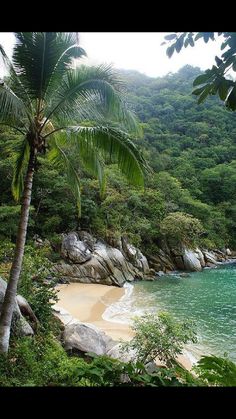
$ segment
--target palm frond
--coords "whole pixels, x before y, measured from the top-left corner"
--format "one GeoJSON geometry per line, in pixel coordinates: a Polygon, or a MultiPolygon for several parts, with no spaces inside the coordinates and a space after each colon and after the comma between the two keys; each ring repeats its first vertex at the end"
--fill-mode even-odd
{"type": "Polygon", "coordinates": [[[23,185],[24,171],[29,159],[30,151],[29,144],[28,142],[25,138],[21,143],[19,147],[17,152],[16,157],[14,168],[13,179],[11,189],[12,187],[12,193],[14,198],[17,202],[20,200],[23,190],[23,185]]]}
{"type": "Polygon", "coordinates": [[[1,44],[0,46],[0,52],[3,63],[8,75],[7,76],[7,84],[14,90],[15,94],[21,98],[25,106],[26,105],[32,109],[32,104],[29,96],[28,93],[22,84],[18,75],[17,74],[15,69],[13,65],[7,55],[1,44]]]}
{"type": "Polygon", "coordinates": [[[0,85],[0,122],[8,124],[18,124],[22,125],[23,120],[27,117],[27,113],[25,112],[25,108],[23,103],[21,99],[4,83],[0,85]]]}
{"type": "Polygon", "coordinates": [[[106,185],[106,181],[104,169],[104,162],[97,150],[93,148],[89,147],[89,143],[84,143],[86,142],[82,141],[78,143],[79,154],[78,156],[81,161],[83,166],[90,174],[98,179],[99,183],[100,191],[100,193],[101,199],[104,195],[106,185]]]}
{"type": "Polygon", "coordinates": [[[77,173],[73,166],[69,156],[64,151],[60,144],[60,138],[59,133],[56,138],[55,134],[51,139],[50,144],[50,150],[47,155],[48,160],[59,169],[66,172],[67,180],[69,186],[76,200],[78,211],[78,216],[81,217],[81,200],[80,185],[80,181],[77,173]]]}
{"type": "Polygon", "coordinates": [[[98,113],[103,119],[106,118],[123,124],[127,128],[140,134],[140,128],[134,115],[128,109],[122,94],[123,82],[110,66],[101,65],[96,67],[88,67],[83,65],[72,71],[68,71],[66,75],[63,79],[60,86],[55,93],[52,101],[46,110],[47,118],[69,118],[74,117],[79,122],[84,119],[94,120],[98,121],[97,117],[98,113]],[[90,106],[90,113],[87,111],[90,106]]]}
{"type": "Polygon", "coordinates": [[[85,55],[85,51],[76,45],[76,34],[52,32],[15,32],[17,42],[13,50],[13,62],[17,73],[23,85],[29,92],[30,96],[43,101],[49,85],[51,91],[55,87],[55,83],[60,83],[61,78],[71,61],[72,57],[85,55]]]}
{"type": "Polygon", "coordinates": [[[144,172],[148,170],[147,165],[142,155],[135,145],[130,139],[126,133],[113,127],[107,126],[88,127],[82,126],[75,127],[71,127],[68,131],[68,136],[70,141],[74,142],[74,144],[78,143],[80,148],[84,148],[93,149],[101,154],[105,160],[109,159],[109,162],[113,162],[117,163],[119,168],[123,174],[127,177],[128,181],[137,186],[144,186],[144,172]]]}

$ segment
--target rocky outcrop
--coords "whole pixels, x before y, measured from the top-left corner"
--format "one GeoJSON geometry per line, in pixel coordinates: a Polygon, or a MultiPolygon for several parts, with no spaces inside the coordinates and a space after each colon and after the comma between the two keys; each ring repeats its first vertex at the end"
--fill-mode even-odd
{"type": "Polygon", "coordinates": [[[210,251],[206,250],[201,250],[198,248],[190,249],[183,245],[179,245],[178,247],[169,248],[165,245],[165,253],[163,250],[159,249],[157,253],[149,258],[149,263],[151,268],[155,270],[158,277],[160,272],[160,274],[175,270],[188,271],[200,271],[206,267],[214,267],[220,263],[227,261],[231,252],[228,248],[223,252],[219,250],[210,251]]]}
{"type": "Polygon", "coordinates": [[[92,251],[89,248],[88,244],[78,239],[78,237],[76,233],[72,233],[67,236],[64,237],[62,244],[61,250],[61,254],[64,259],[67,259],[72,262],[78,264],[76,263],[81,264],[91,259],[92,255],[92,251]]]}
{"type": "Polygon", "coordinates": [[[122,345],[107,335],[107,334],[97,327],[88,323],[82,323],[71,316],[70,313],[63,309],[56,304],[53,309],[55,317],[59,319],[64,328],[62,339],[65,350],[79,354],[94,353],[98,355],[106,355],[125,362],[129,362],[134,356],[134,351],[122,351],[122,345]]]}
{"type": "Polygon", "coordinates": [[[107,353],[115,343],[110,337],[109,337],[100,329],[91,324],[77,322],[66,327],[63,334],[63,339],[65,350],[69,350],[74,352],[83,353],[87,353],[91,352],[99,355],[103,355],[107,353]]]}
{"type": "Polygon", "coordinates": [[[196,252],[189,249],[185,248],[183,254],[183,261],[184,267],[186,271],[201,271],[202,269],[202,267],[197,253],[196,252]]]}
{"type": "Polygon", "coordinates": [[[165,273],[167,273],[176,269],[175,264],[169,255],[166,253],[161,249],[159,249],[155,254],[154,256],[149,257],[149,264],[151,268],[155,269],[156,272],[161,271],[165,273]]]}
{"type": "Polygon", "coordinates": [[[67,277],[71,282],[94,283],[122,286],[127,281],[132,281],[136,278],[142,279],[145,275],[149,273],[149,266],[146,257],[140,251],[130,244],[124,239],[121,242],[121,250],[110,246],[101,241],[95,239],[86,232],[73,232],[64,237],[61,248],[61,254],[64,260],[54,266],[54,269],[63,277],[67,277]]]}
{"type": "MultiPolygon", "coordinates": [[[[31,326],[30,325],[23,316],[21,312],[20,308],[16,299],[14,307],[12,325],[12,332],[20,336],[29,336],[34,334],[34,332],[31,326]]],[[[0,313],[2,306],[7,286],[7,284],[1,277],[0,279],[0,313]]],[[[20,296],[16,296],[18,297],[21,304],[20,305],[22,306],[24,300],[24,306],[26,306],[32,311],[30,307],[24,298],[20,296]]]]}

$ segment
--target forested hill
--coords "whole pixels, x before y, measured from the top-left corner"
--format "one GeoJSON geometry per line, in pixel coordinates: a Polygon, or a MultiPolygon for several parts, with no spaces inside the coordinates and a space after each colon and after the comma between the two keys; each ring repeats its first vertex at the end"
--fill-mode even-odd
{"type": "MultiPolygon", "coordinates": [[[[39,157],[34,186],[28,238],[32,238],[35,233],[51,239],[56,234],[72,230],[77,227],[89,230],[94,234],[111,242],[118,240],[121,234],[127,234],[131,242],[139,246],[148,254],[154,254],[156,248],[160,243],[163,220],[171,213],[180,213],[189,214],[200,220],[203,226],[200,245],[209,248],[229,246],[236,250],[236,114],[227,110],[219,100],[213,96],[203,104],[198,105],[195,97],[191,94],[193,79],[201,73],[199,69],[186,66],[177,73],[158,78],[151,78],[134,71],[122,71],[123,78],[127,80],[128,100],[143,124],[144,137],[136,140],[153,169],[153,175],[148,175],[145,192],[131,187],[120,174],[114,164],[106,168],[108,177],[106,191],[102,199],[99,194],[98,182],[90,175],[82,171],[75,156],[74,163],[80,173],[82,190],[82,218],[78,221],[75,201],[67,185],[64,173],[51,167],[44,157],[39,157]]],[[[10,151],[18,136],[5,128],[0,128],[0,236],[15,239],[19,210],[11,195],[11,183],[14,154],[10,151]]],[[[173,234],[183,234],[184,227],[182,223],[173,234]]],[[[187,238],[192,235],[188,230],[187,238]]]]}
{"type": "MultiPolygon", "coordinates": [[[[156,172],[167,172],[181,182],[181,186],[189,191],[192,197],[204,203],[212,205],[218,214],[215,220],[215,229],[219,223],[219,233],[224,224],[235,247],[236,225],[236,114],[227,110],[222,102],[215,95],[202,104],[197,104],[197,97],[191,94],[193,87],[193,80],[201,73],[200,69],[187,65],[174,74],[170,73],[166,77],[152,78],[134,71],[121,71],[128,84],[129,100],[142,123],[144,131],[144,138],[139,142],[146,150],[151,165],[156,172]]],[[[189,212],[205,220],[208,215],[207,211],[200,215],[194,208],[189,208],[189,212]]]]}

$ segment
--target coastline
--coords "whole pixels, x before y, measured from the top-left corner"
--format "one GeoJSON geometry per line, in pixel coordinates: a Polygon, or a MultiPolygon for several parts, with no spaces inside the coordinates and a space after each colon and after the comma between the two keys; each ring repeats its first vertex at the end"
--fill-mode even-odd
{"type": "Polygon", "coordinates": [[[59,300],[56,306],[61,307],[67,311],[76,319],[82,322],[90,323],[96,326],[102,330],[114,340],[130,340],[134,334],[129,325],[124,323],[113,322],[105,319],[103,317],[104,312],[114,303],[120,300],[125,294],[125,289],[112,286],[97,284],[92,284],[73,283],[69,284],[63,284],[57,286],[59,300]]]}
{"type": "MultiPolygon", "coordinates": [[[[130,296],[130,290],[113,286],[97,284],[70,283],[72,284],[62,284],[57,286],[59,302],[54,307],[64,309],[74,318],[82,322],[90,323],[98,327],[114,340],[130,340],[135,335],[128,323],[122,323],[110,320],[108,315],[103,316],[106,310],[109,311],[113,304],[118,302],[125,298],[127,292],[130,296]]],[[[177,359],[187,370],[191,370],[191,369],[195,362],[194,356],[184,349],[182,356],[181,354],[177,359]]]]}

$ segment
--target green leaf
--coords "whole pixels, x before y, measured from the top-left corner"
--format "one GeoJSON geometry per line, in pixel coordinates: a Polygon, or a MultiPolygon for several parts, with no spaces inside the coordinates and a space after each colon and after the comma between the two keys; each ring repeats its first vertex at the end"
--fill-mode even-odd
{"type": "Polygon", "coordinates": [[[228,84],[226,80],[224,80],[220,83],[218,93],[219,91],[219,96],[221,100],[225,100],[227,96],[228,92],[230,86],[228,84]]]}
{"type": "Polygon", "coordinates": [[[190,46],[193,47],[194,47],[194,42],[192,37],[190,37],[188,38],[190,46]]]}
{"type": "Polygon", "coordinates": [[[203,87],[196,89],[193,91],[192,90],[192,94],[196,95],[200,95],[205,89],[205,84],[203,87]]]}
{"type": "Polygon", "coordinates": [[[186,39],[184,42],[184,47],[186,48],[189,44],[190,43],[189,39],[186,39]]]}
{"type": "Polygon", "coordinates": [[[194,86],[196,86],[204,83],[212,77],[212,73],[210,72],[206,73],[205,73],[199,76],[194,80],[193,85],[194,86]]]}
{"type": "Polygon", "coordinates": [[[171,46],[167,48],[166,53],[169,58],[171,58],[172,54],[173,55],[175,48],[174,44],[173,46],[172,44],[171,46]]]}
{"type": "Polygon", "coordinates": [[[232,90],[227,99],[226,104],[231,110],[235,111],[236,109],[236,85],[232,90]]]}
{"type": "Polygon", "coordinates": [[[208,84],[205,88],[203,92],[201,94],[198,100],[198,104],[202,103],[207,97],[209,94],[212,88],[212,84],[208,84]]]}
{"type": "Polygon", "coordinates": [[[171,35],[167,35],[163,38],[167,40],[172,40],[177,38],[177,35],[175,34],[169,34],[171,35]]]}
{"type": "Polygon", "coordinates": [[[11,187],[13,196],[18,203],[22,195],[23,189],[23,183],[24,171],[28,163],[30,150],[29,149],[29,145],[28,140],[24,139],[19,147],[16,157],[15,163],[14,165],[13,178],[11,187]]]}
{"type": "Polygon", "coordinates": [[[220,66],[223,62],[219,57],[215,56],[215,60],[218,67],[220,66]]]}
{"type": "Polygon", "coordinates": [[[175,44],[175,48],[178,53],[180,52],[183,46],[184,38],[182,35],[176,42],[175,44]]]}
{"type": "Polygon", "coordinates": [[[195,37],[194,41],[195,40],[196,41],[204,36],[203,35],[200,31],[195,37]]]}

